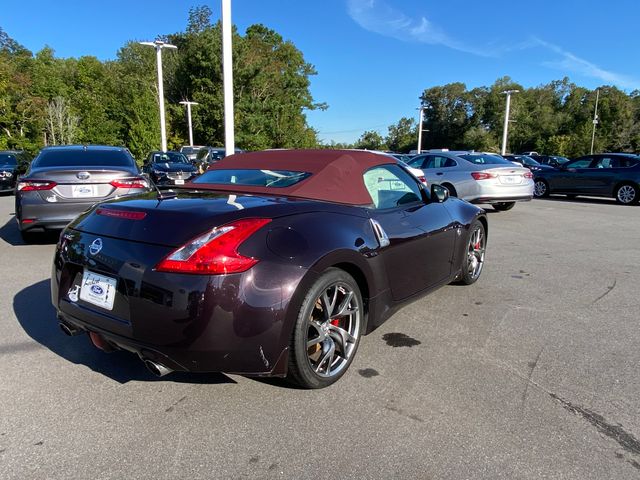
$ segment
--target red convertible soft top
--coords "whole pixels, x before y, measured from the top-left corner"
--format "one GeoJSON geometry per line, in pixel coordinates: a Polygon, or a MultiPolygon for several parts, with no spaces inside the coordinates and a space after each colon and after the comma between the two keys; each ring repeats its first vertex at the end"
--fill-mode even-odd
{"type": "Polygon", "coordinates": [[[357,205],[371,205],[373,201],[364,183],[363,173],[370,168],[385,164],[396,164],[395,159],[387,155],[365,151],[351,150],[271,150],[236,154],[226,157],[210,166],[208,170],[248,169],[297,171],[311,173],[309,177],[289,187],[272,187],[203,183],[191,183],[187,186],[194,188],[257,194],[264,193],[357,205]]]}

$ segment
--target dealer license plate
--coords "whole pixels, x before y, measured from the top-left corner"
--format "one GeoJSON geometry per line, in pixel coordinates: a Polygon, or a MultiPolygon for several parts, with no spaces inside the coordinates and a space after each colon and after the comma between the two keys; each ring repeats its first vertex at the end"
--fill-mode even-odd
{"type": "Polygon", "coordinates": [[[73,185],[72,195],[74,198],[95,197],[95,192],[94,185],[73,185]]]}
{"type": "Polygon", "coordinates": [[[92,304],[107,310],[112,310],[113,308],[116,290],[117,280],[107,276],[101,275],[85,270],[83,274],[82,283],[80,291],[80,299],[84,301],[92,304]]]}
{"type": "Polygon", "coordinates": [[[501,183],[506,184],[516,184],[521,183],[521,176],[517,175],[502,175],[504,176],[500,176],[500,179],[501,183]]]}

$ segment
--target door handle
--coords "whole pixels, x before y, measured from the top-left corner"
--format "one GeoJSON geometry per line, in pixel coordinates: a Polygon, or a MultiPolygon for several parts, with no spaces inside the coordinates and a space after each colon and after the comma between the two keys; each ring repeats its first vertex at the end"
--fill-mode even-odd
{"type": "Polygon", "coordinates": [[[437,172],[436,175],[440,175],[439,176],[444,174],[442,173],[444,172],[437,172]]]}

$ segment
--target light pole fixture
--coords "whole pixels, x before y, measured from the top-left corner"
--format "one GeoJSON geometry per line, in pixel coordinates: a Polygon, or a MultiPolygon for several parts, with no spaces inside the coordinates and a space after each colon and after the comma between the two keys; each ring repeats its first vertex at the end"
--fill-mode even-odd
{"type": "Polygon", "coordinates": [[[163,152],[167,151],[166,134],[165,109],[164,104],[163,76],[162,61],[162,49],[166,48],[171,49],[177,49],[177,46],[158,40],[151,42],[138,42],[142,45],[154,47],[156,50],[158,83],[158,91],[160,115],[161,141],[161,148],[163,152]]]}
{"type": "Polygon", "coordinates": [[[592,156],[594,149],[595,133],[597,124],[599,123],[598,114],[599,89],[596,89],[596,98],[593,122],[593,126],[591,144],[590,153],[592,156]]]}
{"type": "Polygon", "coordinates": [[[185,101],[187,100],[179,102],[179,103],[187,106],[188,131],[189,135],[189,145],[193,147],[193,138],[192,125],[191,106],[194,105],[198,105],[198,103],[197,102],[189,101],[185,101]]]}
{"type": "Polygon", "coordinates": [[[231,0],[221,0],[222,33],[223,73],[224,109],[225,135],[225,148],[227,156],[234,154],[235,150],[234,123],[233,83],[232,44],[231,0]]]}
{"type": "Polygon", "coordinates": [[[427,130],[423,130],[423,122],[425,106],[421,105],[418,110],[419,110],[419,116],[418,135],[418,139],[417,150],[418,154],[420,154],[422,150],[422,135],[423,131],[429,131],[427,130]]]}
{"type": "Polygon", "coordinates": [[[500,93],[507,95],[506,96],[506,104],[503,134],[501,153],[501,155],[505,155],[507,147],[508,131],[509,118],[510,108],[511,95],[515,93],[519,93],[519,90],[514,89],[512,90],[507,90],[500,93]]]}

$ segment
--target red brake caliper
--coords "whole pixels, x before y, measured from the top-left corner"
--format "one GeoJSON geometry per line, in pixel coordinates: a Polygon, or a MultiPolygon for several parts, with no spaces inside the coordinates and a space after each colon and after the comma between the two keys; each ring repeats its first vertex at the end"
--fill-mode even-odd
{"type": "Polygon", "coordinates": [[[339,326],[339,319],[334,319],[330,320],[330,323],[334,326],[339,326]]]}

